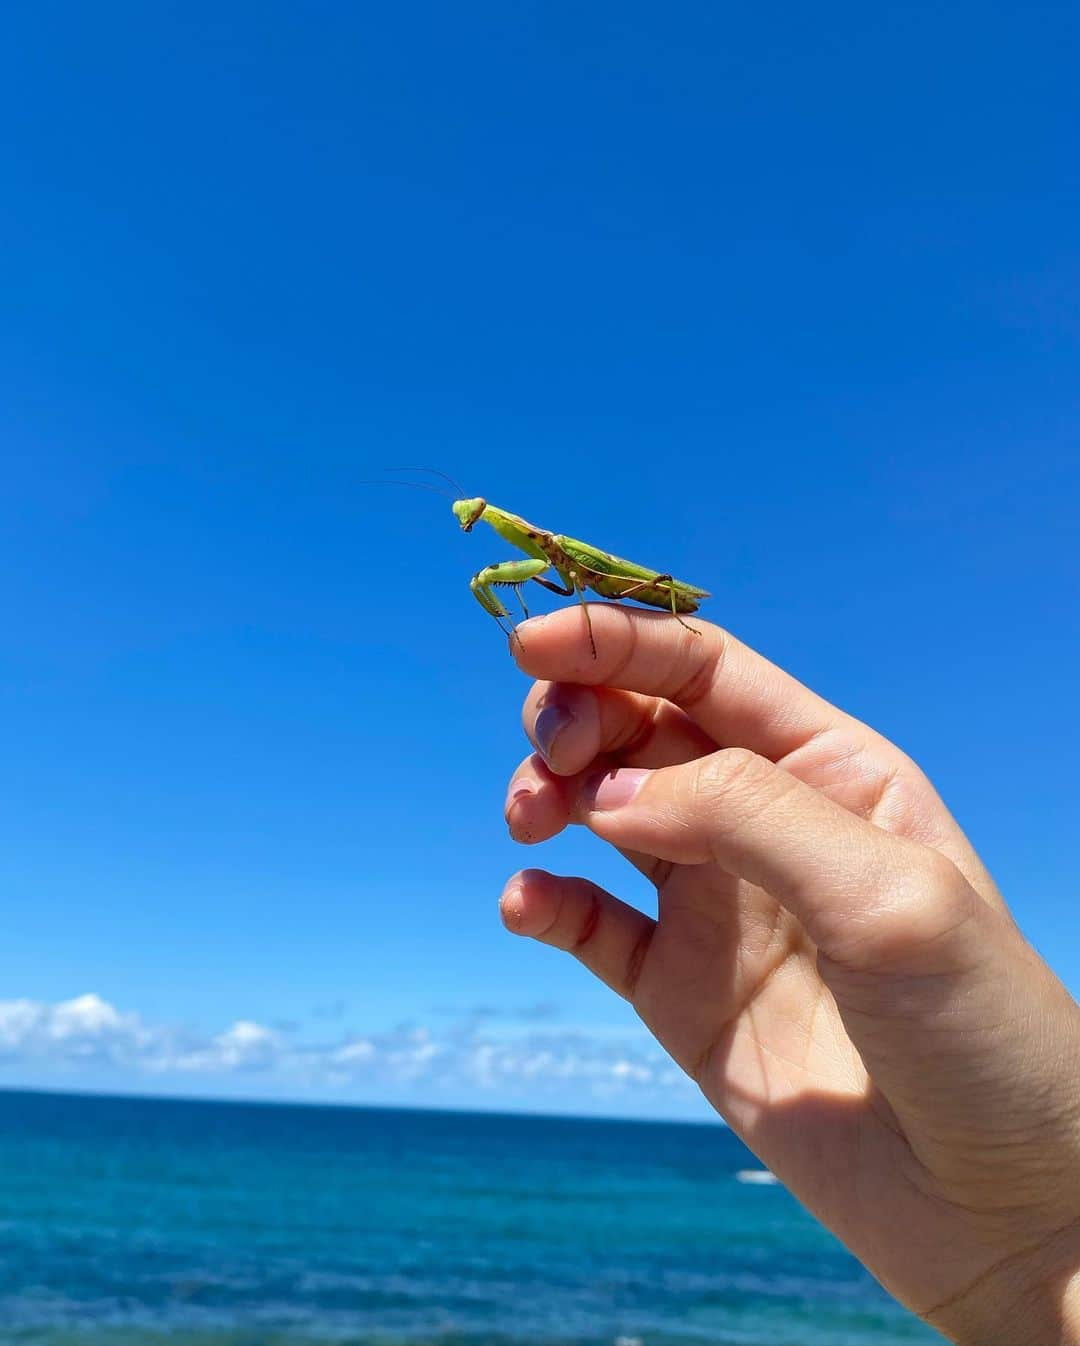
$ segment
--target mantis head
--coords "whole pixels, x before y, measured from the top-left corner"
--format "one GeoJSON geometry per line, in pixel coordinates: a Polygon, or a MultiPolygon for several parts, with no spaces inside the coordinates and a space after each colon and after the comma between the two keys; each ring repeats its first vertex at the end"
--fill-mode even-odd
{"type": "Polygon", "coordinates": [[[487,503],[482,497],[467,499],[457,499],[452,506],[453,511],[463,531],[470,532],[475,523],[480,519],[487,507],[487,503]]]}

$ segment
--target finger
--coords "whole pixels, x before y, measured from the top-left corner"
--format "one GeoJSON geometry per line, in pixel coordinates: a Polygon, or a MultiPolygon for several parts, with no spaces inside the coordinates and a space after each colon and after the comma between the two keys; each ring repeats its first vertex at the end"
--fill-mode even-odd
{"type": "MultiPolygon", "coordinates": [[[[533,740],[545,737],[535,726],[548,709],[554,711],[554,733],[551,716],[547,723],[547,742],[554,766],[538,753],[530,755],[517,768],[508,787],[504,812],[512,838],[524,844],[535,844],[555,836],[570,823],[584,773],[619,763],[655,767],[688,761],[714,750],[716,745],[680,710],[667,702],[634,693],[561,684],[536,684],[527,697],[523,718],[533,740]]],[[[656,858],[624,852],[633,864],[651,878],[657,871],[656,858]]]]}
{"type": "MultiPolygon", "coordinates": [[[[590,769],[573,777],[556,777],[539,756],[533,753],[520,764],[508,787],[504,815],[512,838],[521,844],[532,845],[551,839],[575,821],[574,810],[581,785],[596,764],[590,764],[590,769]]],[[[620,846],[619,851],[630,864],[657,886],[672,868],[668,863],[653,856],[620,846]]]]}
{"type": "Polygon", "coordinates": [[[656,922],[586,879],[559,877],[537,869],[526,869],[510,879],[500,901],[500,912],[507,930],[569,952],[620,996],[632,1001],[640,969],[649,947],[656,922]]]}
{"type": "Polygon", "coordinates": [[[517,628],[522,640],[514,642],[514,656],[521,668],[534,677],[555,682],[616,687],[665,699],[682,708],[719,746],[744,746],[776,761],[846,716],[774,665],[715,626],[698,621],[693,635],[666,615],[615,606],[589,604],[596,649],[594,659],[581,615],[570,608],[532,619],[517,628]]]}
{"type": "Polygon", "coordinates": [[[635,692],[562,683],[535,682],[523,706],[524,730],[554,774],[572,775],[586,768],[602,755],[630,764],[656,766],[688,761],[712,751],[719,745],[673,703],[635,692]]]}
{"type": "Polygon", "coordinates": [[[720,747],[741,747],[777,763],[888,830],[913,836],[948,855],[985,899],[1002,911],[1005,904],[981,861],[925,776],[895,745],[853,717],[846,715],[748,647],[710,623],[696,622],[693,635],[666,615],[610,605],[589,605],[597,653],[594,659],[580,615],[568,609],[524,622],[513,652],[520,666],[535,677],[552,682],[610,686],[672,702],[720,747]]]}
{"type": "Polygon", "coordinates": [[[554,837],[571,823],[574,803],[582,779],[556,776],[538,754],[532,754],[519,765],[508,786],[504,814],[512,839],[523,844],[536,844],[554,837]]]}
{"type": "Polygon", "coordinates": [[[890,967],[926,974],[936,958],[971,952],[970,939],[994,916],[951,863],[934,849],[881,831],[765,759],[741,749],[729,749],[685,765],[656,769],[623,768],[587,778],[582,784],[576,815],[607,841],[683,865],[712,864],[767,891],[798,919],[817,948],[833,961],[850,966],[890,967]]]}
{"type": "MultiPolygon", "coordinates": [[[[553,763],[539,753],[528,756],[514,773],[507,791],[504,813],[512,838],[524,844],[535,844],[555,836],[571,822],[583,774],[617,764],[654,767],[693,760],[714,750],[716,745],[678,707],[651,697],[610,689],[558,684],[535,684],[527,698],[523,716],[527,731],[534,740],[546,741],[553,763]],[[545,727],[537,724],[551,711],[545,727]]],[[[656,858],[624,851],[627,859],[649,877],[654,877],[658,868],[656,858]]]]}

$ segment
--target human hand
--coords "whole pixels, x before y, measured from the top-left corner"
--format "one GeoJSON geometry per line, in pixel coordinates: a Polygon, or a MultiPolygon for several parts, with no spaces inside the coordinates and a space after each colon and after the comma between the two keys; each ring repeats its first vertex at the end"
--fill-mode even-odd
{"type": "Polygon", "coordinates": [[[509,880],[500,908],[508,929],[570,952],[634,1007],[650,1030],[747,1144],[900,1300],[957,1342],[991,1346],[1080,1344],[1080,1009],[1014,925],[991,878],[924,775],[899,749],[712,625],[699,622],[696,636],[665,615],[591,604],[598,657],[593,659],[579,612],[568,609],[524,624],[514,657],[536,681],[523,708],[526,733],[540,749],[517,769],[507,795],[507,821],[516,840],[537,843],[578,822],[618,848],[658,889],[656,921],[585,880],[526,870],[509,880]]]}

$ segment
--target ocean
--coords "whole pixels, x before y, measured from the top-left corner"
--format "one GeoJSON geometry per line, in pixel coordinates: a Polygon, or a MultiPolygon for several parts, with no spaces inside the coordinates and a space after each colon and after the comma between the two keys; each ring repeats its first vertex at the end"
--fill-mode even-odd
{"type": "Polygon", "coordinates": [[[727,1129],[711,1126],[338,1107],[286,1106],[0,1092],[0,1342],[40,1346],[397,1346],[690,1346],[691,1342],[768,1346],[894,1346],[943,1340],[896,1305],[850,1255],[779,1186],[751,1176],[761,1166],[727,1129]]]}

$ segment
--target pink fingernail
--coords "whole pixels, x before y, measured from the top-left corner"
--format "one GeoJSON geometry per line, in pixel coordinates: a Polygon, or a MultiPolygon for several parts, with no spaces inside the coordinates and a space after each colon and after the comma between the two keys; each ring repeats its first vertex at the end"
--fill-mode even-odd
{"type": "Polygon", "coordinates": [[[582,787],[581,798],[586,808],[592,811],[607,811],[616,809],[630,802],[650,773],[646,770],[627,768],[598,773],[589,778],[582,787]]]}
{"type": "Polygon", "coordinates": [[[509,784],[504,809],[504,813],[509,813],[515,803],[522,799],[533,796],[537,791],[534,783],[525,779],[515,779],[509,784]]]}

